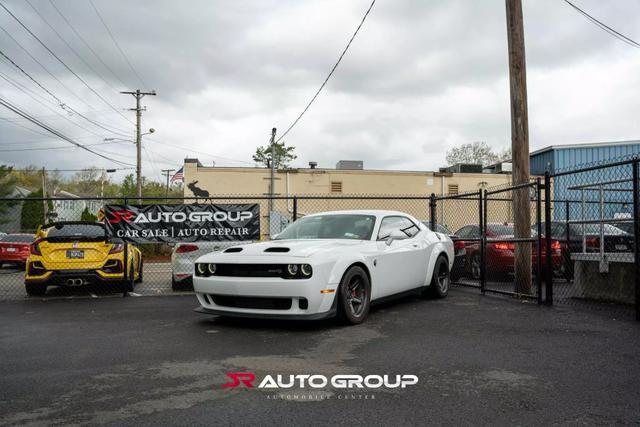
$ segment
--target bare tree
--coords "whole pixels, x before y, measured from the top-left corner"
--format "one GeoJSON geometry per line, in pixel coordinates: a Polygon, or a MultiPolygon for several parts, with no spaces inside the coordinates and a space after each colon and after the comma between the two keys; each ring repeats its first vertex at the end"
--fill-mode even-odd
{"type": "Polygon", "coordinates": [[[449,165],[464,163],[487,165],[501,161],[510,160],[511,156],[511,149],[506,149],[499,153],[494,152],[492,148],[485,142],[481,141],[477,141],[472,143],[464,144],[458,147],[455,147],[449,150],[446,155],[446,160],[449,165]]]}

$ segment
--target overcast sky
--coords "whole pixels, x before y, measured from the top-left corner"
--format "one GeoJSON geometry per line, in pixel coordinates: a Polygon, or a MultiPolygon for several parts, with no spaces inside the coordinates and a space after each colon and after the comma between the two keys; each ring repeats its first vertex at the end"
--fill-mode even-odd
{"type": "MultiPolygon", "coordinates": [[[[25,0],[1,2],[110,105],[105,103],[40,45],[7,13],[0,8],[0,25],[49,71],[39,65],[0,29],[0,49],[57,97],[89,118],[133,136],[132,95],[119,95],[118,90],[155,89],[158,96],[145,98],[144,128],[155,127],[156,133],[144,143],[144,174],[159,181],[159,169],[179,167],[184,156],[197,157],[206,165],[252,166],[251,156],[257,146],[267,143],[272,126],[283,132],[297,116],[325,78],[370,4],[370,0],[138,1],[93,0],[142,82],[128,65],[87,0],[53,0],[61,16],[48,0],[28,0],[65,41],[61,40],[25,0]],[[85,45],[64,21],[63,15],[89,45],[85,45]]],[[[460,144],[482,140],[499,150],[510,146],[510,127],[505,9],[503,0],[378,0],[351,48],[321,95],[284,141],[295,146],[298,158],[292,165],[303,167],[316,160],[320,167],[333,167],[339,159],[363,159],[366,168],[432,170],[444,165],[446,150],[460,144]]],[[[528,78],[530,145],[532,150],[552,144],[640,139],[639,124],[640,51],[604,33],[561,0],[523,0],[528,78]]],[[[99,146],[103,138],[119,137],[55,105],[55,100],[4,59],[0,58],[0,94],[57,130],[111,157],[133,164],[135,145],[123,142],[99,146]]],[[[111,167],[115,164],[77,148],[42,151],[0,152],[0,163],[68,169],[90,166],[111,167]]],[[[70,146],[67,142],[40,134],[44,132],[0,106],[0,150],[70,146]]],[[[576,4],[630,38],[640,40],[640,1],[575,0],[576,4]]]]}

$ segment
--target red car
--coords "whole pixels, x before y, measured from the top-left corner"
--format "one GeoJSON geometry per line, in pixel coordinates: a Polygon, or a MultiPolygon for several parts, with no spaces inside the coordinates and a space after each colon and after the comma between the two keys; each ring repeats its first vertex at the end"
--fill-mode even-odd
{"type": "Polygon", "coordinates": [[[29,255],[31,242],[32,244],[34,240],[34,235],[30,234],[7,234],[0,239],[0,267],[6,264],[11,264],[18,265],[22,267],[24,266],[29,255]]]}
{"type": "MultiPolygon", "coordinates": [[[[514,260],[515,242],[487,242],[485,258],[487,275],[491,277],[497,276],[502,277],[514,274],[514,260]]],[[[463,241],[467,239],[477,239],[481,237],[479,225],[467,225],[458,230],[455,234],[465,244],[466,256],[463,261],[464,265],[459,267],[465,274],[469,275],[475,280],[479,280],[481,269],[480,255],[481,243],[477,241],[463,241]]],[[[488,223],[486,233],[487,239],[514,239],[513,223],[488,223]]],[[[558,240],[551,241],[553,271],[559,271],[562,264],[561,244],[558,240]]],[[[536,244],[532,241],[532,266],[534,273],[537,266],[536,244]]],[[[543,259],[543,270],[546,254],[546,241],[543,236],[541,251],[543,259]]]]}

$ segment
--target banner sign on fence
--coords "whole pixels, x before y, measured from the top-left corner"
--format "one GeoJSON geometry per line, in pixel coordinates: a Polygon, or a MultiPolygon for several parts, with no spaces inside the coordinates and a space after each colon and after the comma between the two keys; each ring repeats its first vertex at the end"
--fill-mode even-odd
{"type": "Polygon", "coordinates": [[[259,204],[162,205],[158,204],[150,205],[106,205],[104,213],[106,225],[110,235],[126,239],[136,243],[152,243],[163,242],[168,243],[206,241],[229,241],[258,240],[260,236],[260,221],[259,204]]]}

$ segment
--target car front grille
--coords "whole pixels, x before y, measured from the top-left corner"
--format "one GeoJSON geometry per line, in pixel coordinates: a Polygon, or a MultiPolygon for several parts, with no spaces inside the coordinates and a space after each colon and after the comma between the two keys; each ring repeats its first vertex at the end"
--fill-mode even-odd
{"type": "Polygon", "coordinates": [[[289,310],[292,305],[292,298],[260,297],[248,297],[213,294],[207,295],[216,305],[221,306],[237,308],[257,309],[276,310],[289,310]]]}
{"type": "Polygon", "coordinates": [[[286,265],[282,264],[216,264],[216,276],[239,277],[282,277],[286,271],[286,265]]]}

